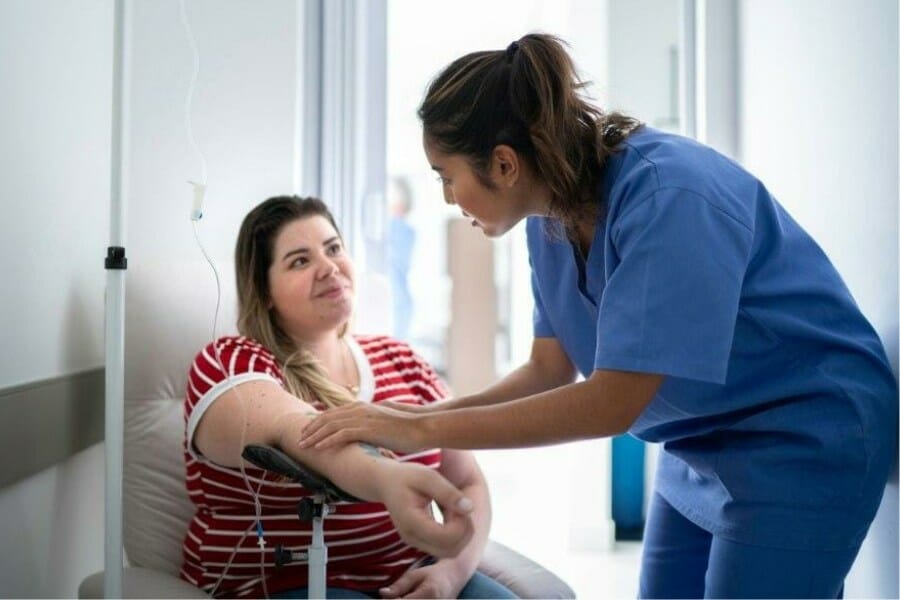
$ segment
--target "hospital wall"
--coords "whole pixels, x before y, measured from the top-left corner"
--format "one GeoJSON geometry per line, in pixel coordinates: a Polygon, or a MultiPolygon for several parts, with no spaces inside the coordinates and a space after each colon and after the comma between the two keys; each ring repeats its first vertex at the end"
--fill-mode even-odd
{"type": "MultiPolygon", "coordinates": [[[[0,211],[0,271],[4,276],[0,297],[0,413],[0,460],[5,480],[0,495],[0,595],[11,597],[62,596],[74,594],[76,582],[102,561],[103,445],[95,444],[56,464],[11,482],[5,476],[57,441],[47,437],[47,423],[55,414],[35,415],[35,396],[44,393],[44,382],[85,373],[102,384],[103,344],[103,258],[107,242],[110,162],[111,52],[112,2],[16,1],[0,3],[0,211]]],[[[73,411],[91,409],[74,403],[73,411]]],[[[73,419],[63,430],[76,426],[73,419]]]]}

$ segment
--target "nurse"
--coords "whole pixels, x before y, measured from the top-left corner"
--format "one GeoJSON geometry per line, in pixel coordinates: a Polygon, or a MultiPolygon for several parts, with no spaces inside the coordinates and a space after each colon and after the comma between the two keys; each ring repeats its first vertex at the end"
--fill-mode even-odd
{"type": "Polygon", "coordinates": [[[662,446],[646,527],[640,581],[641,597],[841,597],[845,577],[874,516],[897,451],[898,388],[878,337],[824,253],[758,180],[733,161],[692,140],[651,129],[624,115],[600,111],[585,99],[571,59],[558,38],[531,33],[502,50],[471,53],[452,62],[430,85],[420,110],[426,158],[439,176],[446,202],[457,205],[489,237],[501,236],[525,218],[534,298],[534,339],[530,359],[488,390],[416,410],[367,406],[344,407],[317,418],[304,432],[303,446],[327,447],[360,440],[406,452],[432,447],[476,449],[527,447],[627,433],[662,446]]]}

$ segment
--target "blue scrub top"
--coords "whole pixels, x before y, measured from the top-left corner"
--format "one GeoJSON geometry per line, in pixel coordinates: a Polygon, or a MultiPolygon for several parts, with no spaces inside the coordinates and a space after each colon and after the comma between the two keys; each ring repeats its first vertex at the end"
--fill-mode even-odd
{"type": "Polygon", "coordinates": [[[560,234],[558,224],[547,218],[529,217],[527,231],[535,306],[535,337],[556,337],[585,378],[597,368],[667,375],[659,391],[629,431],[640,439],[662,443],[655,489],[690,520],[720,536],[740,542],[783,548],[844,549],[860,542],[876,510],[896,452],[898,388],[879,339],[823,251],[756,179],[735,162],[692,140],[643,127],[632,135],[606,163],[598,196],[603,210],[587,257],[560,234]]]}

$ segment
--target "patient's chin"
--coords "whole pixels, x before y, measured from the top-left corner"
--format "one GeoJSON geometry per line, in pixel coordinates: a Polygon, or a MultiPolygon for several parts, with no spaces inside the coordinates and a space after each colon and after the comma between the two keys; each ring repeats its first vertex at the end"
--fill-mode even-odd
{"type": "Polygon", "coordinates": [[[352,317],[354,305],[352,298],[348,296],[346,299],[335,303],[330,309],[320,313],[321,322],[329,324],[333,328],[337,329],[343,327],[352,317]]]}

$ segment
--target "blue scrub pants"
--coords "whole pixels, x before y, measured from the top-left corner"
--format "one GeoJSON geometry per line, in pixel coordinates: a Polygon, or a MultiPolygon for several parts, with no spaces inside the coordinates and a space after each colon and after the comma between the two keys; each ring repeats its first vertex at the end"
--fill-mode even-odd
{"type": "Polygon", "coordinates": [[[842,598],[844,580],[859,550],[859,546],[838,551],[792,550],[747,545],[723,539],[699,527],[684,517],[656,492],[651,500],[644,537],[639,594],[641,598],[842,598]]]}

